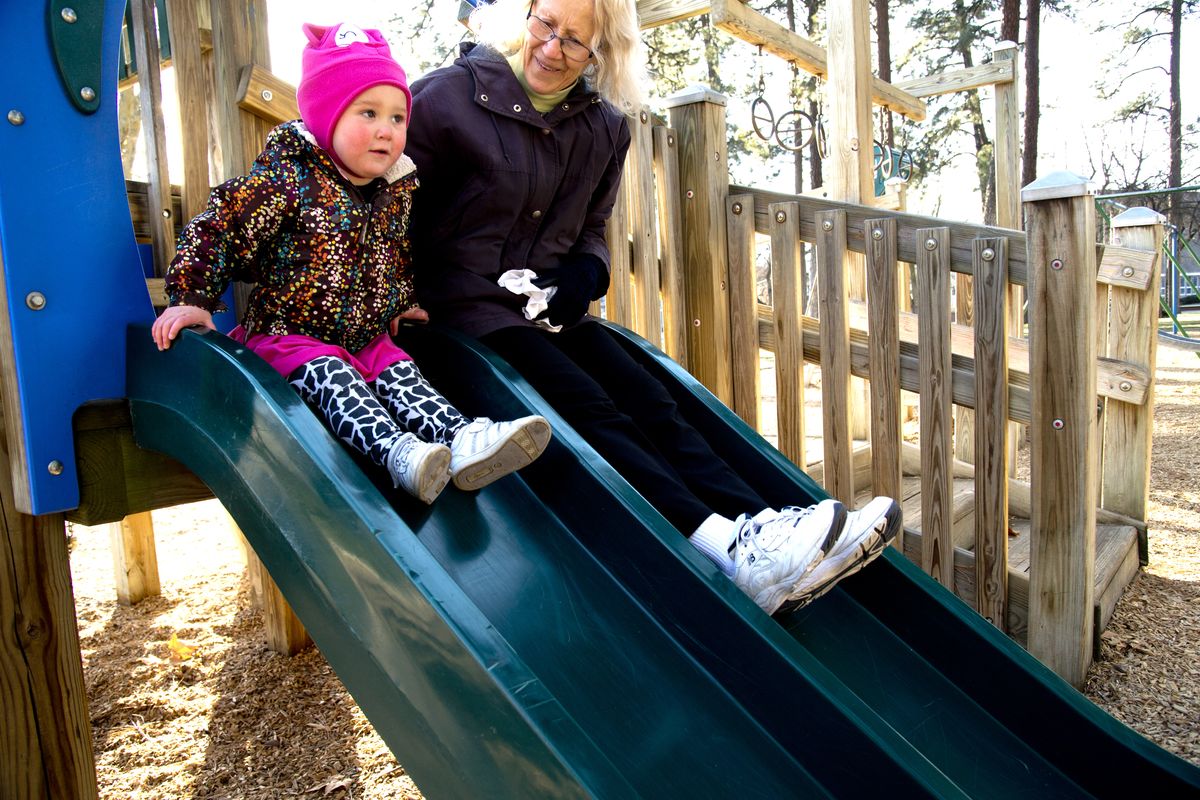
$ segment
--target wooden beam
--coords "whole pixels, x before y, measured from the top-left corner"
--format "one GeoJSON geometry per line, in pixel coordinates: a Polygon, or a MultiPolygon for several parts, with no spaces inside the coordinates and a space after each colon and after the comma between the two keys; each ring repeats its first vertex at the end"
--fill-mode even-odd
{"type": "MultiPolygon", "coordinates": [[[[812,74],[824,78],[830,75],[826,51],[817,44],[743,4],[740,0],[712,0],[710,15],[713,25],[740,39],[757,46],[812,74]]],[[[883,106],[914,121],[924,121],[927,113],[925,104],[917,97],[874,76],[870,76],[871,99],[874,104],[883,106]]]]}
{"type": "Polygon", "coordinates": [[[115,586],[118,601],[125,605],[134,605],[147,597],[161,595],[161,589],[157,561],[152,517],[149,511],[129,514],[122,521],[110,524],[110,548],[113,561],[115,586]]]}
{"type": "Polygon", "coordinates": [[[253,114],[273,126],[281,123],[301,118],[296,99],[296,89],[290,84],[278,78],[269,71],[258,65],[246,65],[240,75],[237,96],[238,107],[253,114]]]}
{"type": "Polygon", "coordinates": [[[162,111],[159,38],[155,20],[155,6],[152,0],[133,0],[131,5],[133,22],[131,34],[139,67],[138,72],[142,125],[148,163],[150,226],[154,270],[156,275],[163,276],[174,255],[175,243],[171,204],[171,187],[168,168],[165,126],[162,111]]]}
{"type": "Polygon", "coordinates": [[[922,78],[900,82],[894,85],[896,89],[917,98],[929,97],[1003,83],[1009,84],[1015,81],[1015,71],[1014,62],[1006,60],[995,60],[989,63],[956,71],[940,73],[922,78]]]}
{"type": "MultiPolygon", "coordinates": [[[[729,252],[731,330],[731,358],[734,377],[732,409],[751,427],[757,429],[760,396],[759,385],[759,345],[757,333],[755,239],[753,212],[753,198],[746,195],[731,195],[727,200],[727,244],[729,252]]],[[[789,252],[796,248],[792,245],[789,252]]]]}
{"type": "Polygon", "coordinates": [[[637,11],[640,28],[644,30],[688,18],[701,15],[709,12],[710,4],[709,0],[637,0],[637,11]]]}

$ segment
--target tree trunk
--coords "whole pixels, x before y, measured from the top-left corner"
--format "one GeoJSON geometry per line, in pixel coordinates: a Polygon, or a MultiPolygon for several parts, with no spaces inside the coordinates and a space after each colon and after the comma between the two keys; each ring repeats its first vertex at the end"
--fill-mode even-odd
{"type": "MultiPolygon", "coordinates": [[[[876,17],[877,47],[878,77],[886,83],[890,83],[892,79],[890,48],[890,23],[889,0],[873,0],[876,17]]],[[[886,109],[883,114],[883,126],[884,130],[880,132],[881,139],[887,148],[894,147],[894,130],[892,113],[890,109],[886,109]]]]}
{"type": "MultiPolygon", "coordinates": [[[[1169,165],[1168,188],[1179,188],[1182,182],[1181,89],[1180,72],[1181,44],[1182,0],[1171,0],[1171,18],[1169,87],[1169,165]]],[[[1168,219],[1178,230],[1183,231],[1182,207],[1183,194],[1178,191],[1169,195],[1169,204],[1168,219]]]]}
{"type": "Polygon", "coordinates": [[[1003,41],[1008,41],[1019,43],[1020,9],[1020,0],[1001,0],[1002,19],[999,38],[1003,41]]]}
{"type": "MultiPolygon", "coordinates": [[[[822,108],[817,96],[820,90],[815,78],[810,82],[814,89],[810,94],[809,113],[814,122],[814,134],[809,146],[810,186],[814,189],[820,188],[823,184],[822,157],[818,146],[816,131],[822,127],[821,116],[822,108]]],[[[818,17],[822,10],[822,0],[805,0],[806,20],[806,34],[811,39],[815,38],[818,17]]]]}
{"type": "Polygon", "coordinates": [[[1040,0],[1026,0],[1026,32],[1024,74],[1026,81],[1026,96],[1024,118],[1022,175],[1022,185],[1028,185],[1037,179],[1038,129],[1040,112],[1039,56],[1040,16],[1040,0]]]}

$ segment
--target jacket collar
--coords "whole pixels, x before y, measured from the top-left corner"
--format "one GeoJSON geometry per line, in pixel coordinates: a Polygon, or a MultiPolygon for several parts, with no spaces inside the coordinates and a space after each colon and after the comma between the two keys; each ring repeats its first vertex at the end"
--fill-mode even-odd
{"type": "Polygon", "coordinates": [[[557,125],[561,121],[581,113],[589,107],[603,102],[599,94],[588,86],[586,79],[581,78],[563,101],[544,115],[536,111],[503,55],[491,47],[470,42],[460,44],[460,56],[456,61],[472,74],[475,84],[473,101],[478,105],[496,114],[522,121],[540,128],[557,125]]]}

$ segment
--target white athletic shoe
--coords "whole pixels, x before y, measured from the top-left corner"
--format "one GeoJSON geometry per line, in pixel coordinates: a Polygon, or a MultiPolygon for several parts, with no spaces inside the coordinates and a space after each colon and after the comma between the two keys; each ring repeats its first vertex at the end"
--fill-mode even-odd
{"type": "Polygon", "coordinates": [[[781,511],[767,509],[751,518],[744,515],[737,520],[739,527],[735,544],[733,581],[768,614],[773,614],[782,604],[795,585],[818,564],[841,530],[846,518],[846,509],[840,502],[830,499],[806,508],[789,507],[781,511]]]}
{"type": "Polygon", "coordinates": [[[454,485],[463,490],[479,489],[504,476],[531,463],[543,452],[551,437],[551,427],[543,416],[533,415],[510,421],[494,422],[485,417],[477,418],[456,434],[451,448],[450,472],[454,485]]]}
{"type": "Polygon", "coordinates": [[[423,442],[410,432],[402,436],[388,452],[386,462],[395,487],[403,489],[426,504],[431,504],[443,490],[450,479],[451,449],[443,445],[423,442]]]}
{"type": "Polygon", "coordinates": [[[901,509],[895,501],[886,497],[876,497],[860,510],[849,512],[843,531],[818,567],[800,582],[786,600],[790,608],[798,608],[811,602],[830,590],[841,580],[857,572],[881,554],[901,526],[901,509]]]}

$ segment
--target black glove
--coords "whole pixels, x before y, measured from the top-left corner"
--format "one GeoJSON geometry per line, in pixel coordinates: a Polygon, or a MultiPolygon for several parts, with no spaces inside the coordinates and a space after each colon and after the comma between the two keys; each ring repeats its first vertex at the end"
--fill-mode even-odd
{"type": "Polygon", "coordinates": [[[564,258],[559,268],[539,277],[535,282],[543,288],[556,287],[556,291],[548,302],[548,306],[543,315],[553,325],[571,325],[579,321],[587,311],[588,303],[606,293],[609,283],[609,275],[603,261],[596,256],[588,253],[573,253],[564,258]]]}

